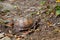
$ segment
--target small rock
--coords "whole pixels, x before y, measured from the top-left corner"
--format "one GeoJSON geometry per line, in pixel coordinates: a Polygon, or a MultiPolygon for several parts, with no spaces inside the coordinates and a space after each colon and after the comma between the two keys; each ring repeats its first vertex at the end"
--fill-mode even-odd
{"type": "Polygon", "coordinates": [[[4,3],[0,2],[0,6],[1,4],[3,8],[2,7],[2,11],[7,10],[13,10],[14,8],[14,6],[12,4],[8,3],[4,3]]]}
{"type": "Polygon", "coordinates": [[[15,0],[7,0],[11,2],[17,1],[15,0]]]}
{"type": "Polygon", "coordinates": [[[4,37],[4,33],[0,33],[0,38],[4,37]]]}
{"type": "Polygon", "coordinates": [[[2,40],[12,40],[7,36],[1,39],[2,40]]]}
{"type": "Polygon", "coordinates": [[[18,40],[20,40],[20,38],[15,39],[18,40]]]}

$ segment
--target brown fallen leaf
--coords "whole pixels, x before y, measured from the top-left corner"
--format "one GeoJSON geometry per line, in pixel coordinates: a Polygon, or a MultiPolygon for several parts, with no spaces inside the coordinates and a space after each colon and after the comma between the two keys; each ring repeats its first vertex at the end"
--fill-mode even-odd
{"type": "Polygon", "coordinates": [[[6,35],[4,36],[13,37],[13,35],[11,34],[4,34],[6,35]]]}
{"type": "Polygon", "coordinates": [[[21,40],[21,38],[17,38],[16,40],[21,40]]]}

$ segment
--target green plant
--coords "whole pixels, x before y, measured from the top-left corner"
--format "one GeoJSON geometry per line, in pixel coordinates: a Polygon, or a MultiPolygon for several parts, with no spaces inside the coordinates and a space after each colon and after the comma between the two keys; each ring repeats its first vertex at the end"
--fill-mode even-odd
{"type": "Polygon", "coordinates": [[[56,16],[60,15],[60,6],[56,6],[55,8],[56,12],[56,16]]]}
{"type": "Polygon", "coordinates": [[[1,2],[5,0],[0,0],[0,2],[1,2]]]}
{"type": "Polygon", "coordinates": [[[44,1],[40,1],[40,4],[43,5],[47,2],[44,1]]]}
{"type": "Polygon", "coordinates": [[[55,8],[56,10],[60,10],[60,6],[57,5],[55,8]]]}

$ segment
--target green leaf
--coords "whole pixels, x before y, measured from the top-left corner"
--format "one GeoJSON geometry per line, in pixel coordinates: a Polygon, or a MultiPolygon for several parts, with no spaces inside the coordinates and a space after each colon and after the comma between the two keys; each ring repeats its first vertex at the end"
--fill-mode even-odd
{"type": "Polygon", "coordinates": [[[0,2],[4,1],[6,0],[0,0],[0,2]]]}
{"type": "Polygon", "coordinates": [[[0,9],[4,8],[2,7],[4,6],[0,5],[0,9]]]}
{"type": "Polygon", "coordinates": [[[60,10],[60,6],[57,5],[55,8],[56,10],[60,10]]]}
{"type": "Polygon", "coordinates": [[[45,4],[45,1],[40,1],[40,4],[43,5],[45,4]]]}
{"type": "Polygon", "coordinates": [[[31,15],[34,15],[38,12],[32,12],[31,15]]]}
{"type": "Polygon", "coordinates": [[[56,10],[56,16],[60,15],[60,10],[56,10]]]}
{"type": "Polygon", "coordinates": [[[10,12],[10,10],[6,9],[6,10],[1,11],[4,13],[10,12]]]}

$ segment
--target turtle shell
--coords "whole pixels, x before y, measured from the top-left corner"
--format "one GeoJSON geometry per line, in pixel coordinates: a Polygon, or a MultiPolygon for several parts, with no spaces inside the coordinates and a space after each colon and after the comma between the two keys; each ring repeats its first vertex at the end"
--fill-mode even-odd
{"type": "Polygon", "coordinates": [[[14,29],[17,31],[23,30],[27,30],[31,28],[33,23],[33,19],[29,17],[25,18],[27,17],[21,17],[17,19],[16,18],[14,25],[14,29]]]}

